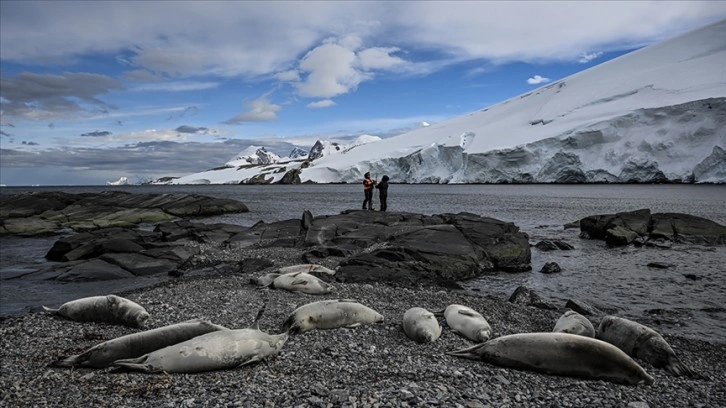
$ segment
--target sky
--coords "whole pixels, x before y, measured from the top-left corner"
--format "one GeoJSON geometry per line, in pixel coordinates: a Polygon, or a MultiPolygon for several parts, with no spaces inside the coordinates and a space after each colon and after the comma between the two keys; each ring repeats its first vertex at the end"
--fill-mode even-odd
{"type": "Polygon", "coordinates": [[[252,144],[265,147],[284,157],[295,146],[309,148],[318,139],[336,138],[344,141],[366,133],[386,138],[423,125],[436,123],[490,106],[642,47],[726,18],[726,2],[670,1],[509,1],[419,1],[290,1],[179,1],[0,1],[0,185],[71,185],[104,184],[126,176],[133,184],[167,176],[180,176],[218,167],[252,144]]]}

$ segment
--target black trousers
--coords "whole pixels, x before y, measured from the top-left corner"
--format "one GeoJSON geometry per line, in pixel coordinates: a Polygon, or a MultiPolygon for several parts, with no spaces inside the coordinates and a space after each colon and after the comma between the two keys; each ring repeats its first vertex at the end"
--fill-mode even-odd
{"type": "Polygon", "coordinates": [[[365,198],[363,204],[362,209],[366,209],[371,210],[372,208],[372,201],[373,193],[372,189],[367,189],[369,190],[364,190],[365,198]]]}
{"type": "Polygon", "coordinates": [[[380,211],[386,211],[387,207],[387,193],[382,193],[379,195],[380,203],[380,211]]]}

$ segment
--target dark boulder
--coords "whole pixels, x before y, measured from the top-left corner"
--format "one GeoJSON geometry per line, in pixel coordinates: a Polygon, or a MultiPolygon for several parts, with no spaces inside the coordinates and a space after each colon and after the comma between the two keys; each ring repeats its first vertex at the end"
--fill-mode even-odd
{"type": "Polygon", "coordinates": [[[574,248],[572,245],[560,240],[543,240],[534,245],[534,247],[542,251],[568,250],[573,250],[574,248]]]}
{"type": "Polygon", "coordinates": [[[530,289],[523,286],[519,286],[512,294],[508,300],[510,302],[516,304],[535,307],[543,309],[554,310],[557,308],[549,303],[543,300],[537,293],[530,289]]]}
{"type": "Polygon", "coordinates": [[[86,262],[79,263],[72,266],[55,278],[56,281],[71,282],[98,281],[132,278],[136,275],[122,268],[99,259],[94,259],[86,262]]]}
{"type": "Polygon", "coordinates": [[[548,262],[541,268],[540,273],[546,274],[550,274],[557,273],[561,272],[561,267],[555,262],[548,262]]]}

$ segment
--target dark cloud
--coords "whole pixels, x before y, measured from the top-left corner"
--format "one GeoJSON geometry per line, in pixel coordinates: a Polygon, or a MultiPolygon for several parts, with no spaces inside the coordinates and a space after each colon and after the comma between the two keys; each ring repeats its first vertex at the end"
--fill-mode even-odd
{"type": "Polygon", "coordinates": [[[0,131],[0,134],[1,136],[10,137],[13,135],[4,131],[0,131]]]}
{"type": "Polygon", "coordinates": [[[85,133],[81,134],[81,136],[88,137],[101,137],[108,136],[112,134],[110,131],[92,131],[94,132],[85,133]]]}
{"type": "Polygon", "coordinates": [[[22,141],[23,146],[24,145],[35,146],[39,145],[38,143],[31,141],[22,141]]]}
{"type": "Polygon", "coordinates": [[[209,131],[209,129],[205,127],[196,127],[185,125],[183,125],[176,128],[175,131],[182,133],[194,134],[198,134],[199,133],[204,134],[209,131]]]}
{"type": "Polygon", "coordinates": [[[24,72],[14,77],[0,77],[0,88],[2,88],[3,96],[8,102],[3,104],[4,115],[34,119],[43,119],[74,116],[79,113],[102,109],[113,108],[97,97],[112,90],[124,89],[121,84],[108,76],[90,73],[65,73],[58,75],[24,72]],[[79,101],[92,107],[83,106],[79,101]]]}

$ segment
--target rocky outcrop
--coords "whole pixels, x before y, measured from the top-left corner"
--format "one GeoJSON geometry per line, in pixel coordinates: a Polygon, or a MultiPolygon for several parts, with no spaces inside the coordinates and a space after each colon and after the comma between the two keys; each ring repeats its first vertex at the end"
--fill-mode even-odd
{"type": "Polygon", "coordinates": [[[605,240],[609,246],[624,246],[632,243],[638,245],[642,244],[659,246],[663,245],[661,241],[684,242],[709,245],[726,245],[726,227],[713,221],[704,218],[686,214],[674,213],[660,213],[652,214],[648,208],[635,211],[591,216],[580,219],[581,238],[585,238],[605,240]]]}
{"type": "Polygon", "coordinates": [[[0,197],[0,235],[34,235],[52,233],[67,228],[80,232],[115,227],[132,227],[141,223],[153,224],[183,217],[207,216],[250,211],[243,203],[237,201],[190,194],[135,194],[117,191],[97,193],[72,194],[60,192],[41,192],[25,193],[0,197]]]}

